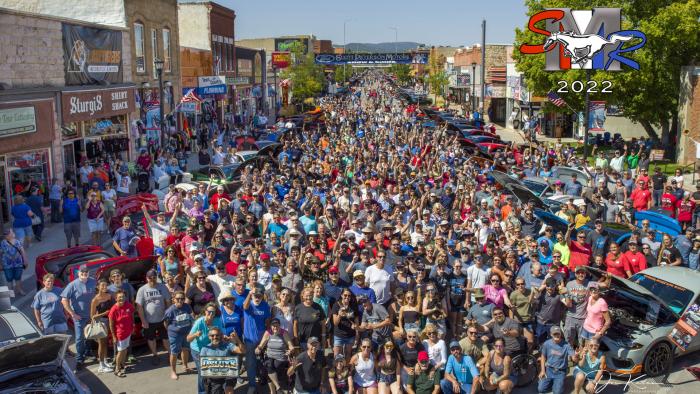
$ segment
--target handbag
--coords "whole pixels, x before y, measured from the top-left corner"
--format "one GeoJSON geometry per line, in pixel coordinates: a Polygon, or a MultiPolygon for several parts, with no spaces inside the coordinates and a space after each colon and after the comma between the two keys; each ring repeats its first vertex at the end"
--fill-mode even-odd
{"type": "Polygon", "coordinates": [[[107,329],[105,323],[101,321],[93,320],[85,326],[84,331],[84,336],[89,340],[95,340],[105,338],[107,337],[107,329]]]}
{"type": "Polygon", "coordinates": [[[42,223],[41,218],[40,219],[37,215],[33,215],[31,219],[31,223],[33,226],[38,225],[40,225],[42,223]]]}

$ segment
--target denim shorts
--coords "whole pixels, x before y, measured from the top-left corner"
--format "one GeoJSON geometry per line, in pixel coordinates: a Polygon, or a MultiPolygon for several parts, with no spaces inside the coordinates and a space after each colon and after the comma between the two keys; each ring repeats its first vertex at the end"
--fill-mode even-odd
{"type": "Polygon", "coordinates": [[[397,381],[397,377],[396,374],[385,374],[380,372],[378,381],[385,384],[389,385],[397,381]]]}
{"type": "Polygon", "coordinates": [[[24,269],[20,267],[18,268],[5,268],[4,271],[5,278],[7,282],[17,281],[21,281],[22,274],[24,269]]]}
{"type": "Polygon", "coordinates": [[[179,355],[183,349],[189,350],[191,345],[187,342],[185,333],[181,334],[174,335],[174,336],[169,333],[168,336],[169,345],[170,349],[170,353],[174,355],[179,355]]]}
{"type": "Polygon", "coordinates": [[[18,240],[23,241],[25,237],[30,237],[34,235],[31,224],[30,226],[25,227],[13,228],[13,230],[18,240]]]}
{"type": "Polygon", "coordinates": [[[581,331],[581,338],[588,340],[592,339],[592,338],[597,334],[588,332],[585,328],[582,328],[581,331]]]}
{"type": "Polygon", "coordinates": [[[354,344],[355,338],[356,337],[346,338],[342,338],[337,336],[333,336],[333,346],[337,347],[346,345],[350,345],[354,344]]]}

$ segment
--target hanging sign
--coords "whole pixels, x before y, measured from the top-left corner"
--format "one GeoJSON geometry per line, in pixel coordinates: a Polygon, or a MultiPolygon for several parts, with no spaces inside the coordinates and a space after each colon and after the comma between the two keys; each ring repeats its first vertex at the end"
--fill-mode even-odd
{"type": "Polygon", "coordinates": [[[0,110],[0,137],[4,137],[19,134],[32,133],[37,131],[35,109],[32,105],[27,107],[24,107],[5,109],[0,110]]]}
{"type": "Polygon", "coordinates": [[[272,52],[271,57],[272,67],[279,69],[283,69],[288,67],[291,63],[291,52],[272,52]]]}

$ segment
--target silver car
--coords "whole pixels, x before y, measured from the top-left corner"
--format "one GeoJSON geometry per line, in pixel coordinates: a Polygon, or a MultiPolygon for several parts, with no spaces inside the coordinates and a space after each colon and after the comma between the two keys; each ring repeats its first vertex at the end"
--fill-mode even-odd
{"type": "MultiPolygon", "coordinates": [[[[694,337],[690,342],[686,351],[682,352],[670,341],[669,335],[682,314],[692,305],[700,302],[700,272],[683,267],[660,266],[650,268],[625,279],[613,276],[610,288],[602,295],[608,304],[612,325],[602,340],[601,349],[605,354],[608,370],[614,374],[633,375],[643,373],[649,376],[655,376],[667,373],[671,367],[674,358],[681,354],[687,354],[700,349],[700,335],[694,337]]],[[[602,272],[594,268],[588,268],[594,279],[600,278],[602,272]]]]}

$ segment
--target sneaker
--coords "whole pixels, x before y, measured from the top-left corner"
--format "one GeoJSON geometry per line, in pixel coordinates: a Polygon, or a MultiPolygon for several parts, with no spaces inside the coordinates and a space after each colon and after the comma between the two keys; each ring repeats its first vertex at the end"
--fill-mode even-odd
{"type": "Polygon", "coordinates": [[[114,368],[114,364],[109,362],[105,361],[103,365],[109,368],[114,368]]]}
{"type": "Polygon", "coordinates": [[[97,372],[100,373],[110,373],[114,371],[114,370],[115,369],[108,366],[104,366],[104,365],[99,367],[97,372]]]}

